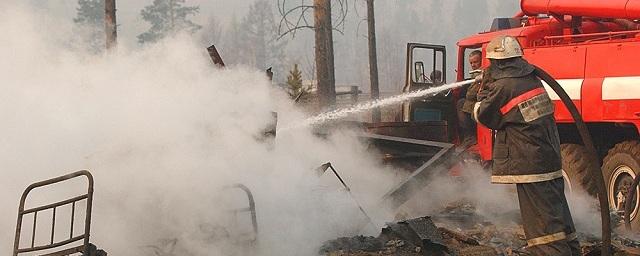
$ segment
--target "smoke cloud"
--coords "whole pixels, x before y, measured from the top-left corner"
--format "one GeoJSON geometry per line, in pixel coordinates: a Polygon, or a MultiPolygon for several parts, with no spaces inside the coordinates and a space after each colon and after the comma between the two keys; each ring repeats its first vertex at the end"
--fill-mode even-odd
{"type": "MultiPolygon", "coordinates": [[[[28,184],[83,169],[91,170],[96,180],[91,241],[114,255],[163,255],[170,252],[179,255],[242,255],[248,246],[231,242],[248,238],[241,233],[252,233],[249,214],[240,213],[235,217],[228,210],[249,206],[245,194],[240,190],[226,187],[239,182],[250,188],[255,198],[259,231],[253,255],[312,255],[324,240],[367,230],[365,217],[357,210],[354,198],[373,213],[378,199],[398,179],[392,170],[385,169],[360,141],[348,131],[320,139],[304,128],[280,134],[274,142],[260,140],[261,131],[272,121],[271,111],[278,111],[280,124],[303,119],[284,94],[271,86],[263,72],[243,67],[221,70],[213,68],[203,46],[185,37],[179,37],[142,49],[131,50],[124,47],[109,55],[99,56],[77,50],[71,23],[21,5],[0,9],[0,29],[5,32],[0,50],[0,74],[3,84],[0,132],[3,136],[0,150],[3,178],[0,182],[1,207],[0,234],[0,254],[11,254],[16,212],[19,196],[28,184]],[[328,161],[332,163],[351,187],[355,198],[350,197],[328,173],[319,178],[312,169],[328,161]]],[[[28,201],[31,206],[66,198],[82,190],[83,183],[78,182],[35,191],[28,201]]],[[[37,244],[47,243],[49,222],[39,217],[37,244]]],[[[65,229],[63,217],[69,209],[59,209],[57,230],[65,229]]],[[[26,226],[22,241],[27,242],[30,229],[26,226]]],[[[62,231],[56,241],[69,234],[62,231]]]]}
{"type": "MultiPolygon", "coordinates": [[[[456,214],[463,217],[466,205],[473,207],[473,214],[496,225],[498,229],[507,225],[520,224],[521,220],[516,189],[516,185],[504,184],[491,184],[489,171],[484,170],[477,166],[469,165],[463,169],[460,176],[455,177],[444,175],[434,174],[427,185],[400,209],[399,212],[409,217],[417,217],[427,215],[439,215],[445,217],[444,222],[448,222],[447,217],[451,220],[456,220],[456,214]],[[442,210],[448,206],[452,208],[450,212],[442,210]]],[[[586,235],[594,237],[601,237],[601,230],[598,204],[596,200],[581,189],[571,191],[565,187],[565,194],[567,198],[577,232],[586,235]]],[[[473,222],[472,218],[467,218],[469,223],[473,222]]],[[[455,227],[461,223],[454,223],[455,227]]]]}

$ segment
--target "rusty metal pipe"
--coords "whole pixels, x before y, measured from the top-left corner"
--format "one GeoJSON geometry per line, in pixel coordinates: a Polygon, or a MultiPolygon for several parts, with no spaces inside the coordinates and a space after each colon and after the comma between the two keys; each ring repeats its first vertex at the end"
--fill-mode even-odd
{"type": "Polygon", "coordinates": [[[220,67],[225,67],[225,64],[219,53],[216,48],[215,45],[212,45],[207,48],[208,53],[214,64],[220,67]]]}
{"type": "MultiPolygon", "coordinates": [[[[555,91],[571,114],[575,122],[578,131],[588,154],[589,160],[598,162],[598,166],[601,166],[597,153],[590,134],[582,117],[577,108],[566,92],[554,78],[542,69],[536,66],[535,74],[544,81],[555,91]]],[[[608,198],[603,176],[601,170],[600,173],[594,173],[593,176],[597,178],[597,191],[600,207],[601,217],[602,239],[603,242],[600,255],[607,256],[611,255],[610,249],[611,245],[611,235],[610,218],[608,198]]]]}

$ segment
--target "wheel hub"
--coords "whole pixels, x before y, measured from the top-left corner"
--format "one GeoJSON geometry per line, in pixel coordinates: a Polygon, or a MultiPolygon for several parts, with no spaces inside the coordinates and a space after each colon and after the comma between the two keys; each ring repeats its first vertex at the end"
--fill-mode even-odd
{"type": "Polygon", "coordinates": [[[630,215],[630,219],[633,220],[636,216],[638,212],[637,205],[637,199],[640,191],[636,191],[636,195],[631,197],[628,195],[628,191],[633,182],[636,175],[630,167],[625,165],[621,165],[616,168],[612,175],[608,185],[610,206],[613,209],[620,215],[624,215],[624,207],[626,200],[632,200],[633,210],[630,215]]]}

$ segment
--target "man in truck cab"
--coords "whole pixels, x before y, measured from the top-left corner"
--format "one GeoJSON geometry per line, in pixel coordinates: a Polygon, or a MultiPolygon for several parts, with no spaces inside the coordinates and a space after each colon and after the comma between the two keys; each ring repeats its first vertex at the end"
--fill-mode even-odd
{"type": "Polygon", "coordinates": [[[482,52],[479,50],[473,50],[469,55],[469,62],[471,70],[471,71],[475,70],[479,70],[481,68],[482,60],[482,52]]]}
{"type": "MultiPolygon", "coordinates": [[[[474,105],[477,100],[476,96],[480,86],[480,82],[477,82],[464,88],[461,94],[461,98],[457,103],[457,113],[461,131],[464,140],[463,144],[468,146],[475,144],[476,128],[475,124],[471,117],[474,105]]],[[[470,53],[468,58],[471,70],[472,71],[480,71],[482,62],[482,52],[479,50],[475,50],[470,53]]],[[[474,72],[471,78],[475,78],[479,72],[474,72]]]]}
{"type": "Polygon", "coordinates": [[[529,252],[535,255],[580,255],[580,249],[576,239],[574,225],[564,193],[559,137],[554,116],[554,107],[540,80],[534,74],[535,68],[522,58],[523,52],[516,38],[508,36],[500,36],[491,40],[486,49],[486,55],[491,64],[483,75],[490,77],[477,96],[478,100],[474,105],[472,117],[480,124],[496,131],[492,160],[492,183],[509,184],[516,184],[525,235],[529,252]]]}

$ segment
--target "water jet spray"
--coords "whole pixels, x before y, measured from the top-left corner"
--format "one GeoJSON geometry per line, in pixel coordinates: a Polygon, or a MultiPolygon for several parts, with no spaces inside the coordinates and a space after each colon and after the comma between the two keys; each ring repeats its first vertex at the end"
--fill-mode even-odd
{"type": "Polygon", "coordinates": [[[372,109],[391,105],[404,102],[410,100],[427,96],[433,96],[441,92],[453,89],[474,83],[476,80],[464,80],[466,81],[457,82],[435,87],[426,88],[381,99],[369,101],[354,105],[350,107],[329,111],[309,118],[299,123],[284,127],[279,131],[285,131],[313,125],[321,124],[326,122],[343,118],[353,114],[360,113],[372,109]]]}

